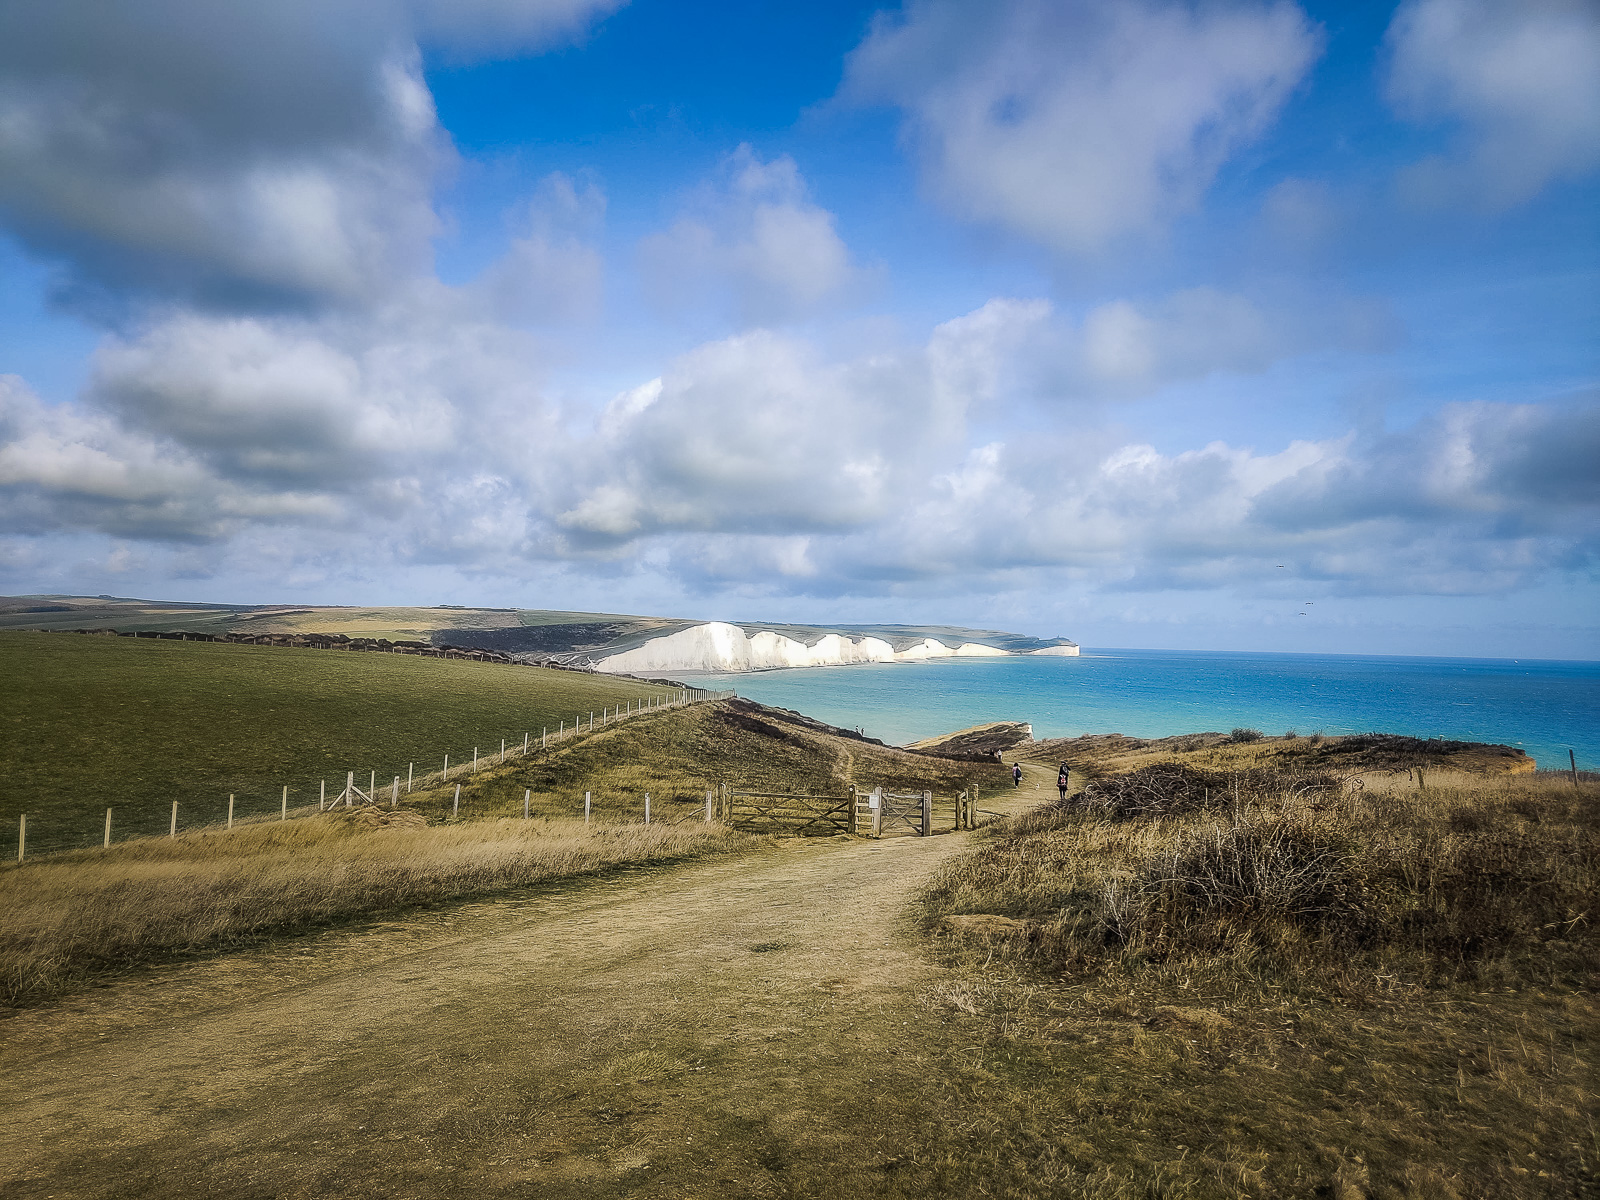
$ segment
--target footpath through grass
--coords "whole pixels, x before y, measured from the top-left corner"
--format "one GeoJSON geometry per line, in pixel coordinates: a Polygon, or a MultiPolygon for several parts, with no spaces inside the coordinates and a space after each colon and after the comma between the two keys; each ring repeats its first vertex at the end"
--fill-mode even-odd
{"type": "Polygon", "coordinates": [[[101,851],[77,851],[0,873],[0,1005],[38,1001],[98,975],[181,954],[212,951],[346,920],[360,919],[633,865],[655,865],[751,848],[766,842],[719,826],[618,824],[585,827],[581,820],[477,822],[430,828],[418,814],[367,808],[225,830],[201,831],[175,839],[145,839],[101,851]]]}
{"type": "MultiPolygon", "coordinates": [[[[458,814],[453,783],[415,792],[396,809],[382,806],[251,820],[234,829],[208,828],[65,853],[17,865],[0,862],[0,1004],[34,1001],[111,971],[178,953],[210,951],[335,921],[389,914],[418,905],[491,894],[625,864],[659,863],[769,844],[702,820],[707,781],[833,795],[853,785],[933,789],[946,798],[976,779],[997,786],[998,767],[919,756],[842,737],[801,718],[735,700],[649,712],[551,747],[549,751],[463,776],[458,814]],[[594,795],[593,824],[583,824],[583,792],[594,795]],[[536,787],[530,820],[521,820],[523,793],[536,787]],[[643,793],[653,795],[652,824],[643,824],[643,793]]],[[[529,672],[566,681],[568,672],[529,672]]]]}
{"type": "Polygon", "coordinates": [[[438,770],[446,753],[454,765],[499,751],[501,738],[515,744],[593,711],[668,693],[665,688],[583,673],[396,655],[22,632],[0,632],[0,856],[15,859],[18,814],[27,812],[30,853],[98,844],[106,807],[114,807],[114,838],[165,833],[174,799],[184,828],[224,820],[230,792],[239,817],[276,812],[286,785],[291,808],[316,803],[321,779],[335,795],[352,769],[364,788],[373,770],[384,786],[415,762],[418,773],[438,770]]]}

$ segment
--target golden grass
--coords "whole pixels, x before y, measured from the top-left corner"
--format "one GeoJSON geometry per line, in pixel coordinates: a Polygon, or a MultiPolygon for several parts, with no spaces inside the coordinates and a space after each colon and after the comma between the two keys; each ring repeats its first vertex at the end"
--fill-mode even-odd
{"type": "MultiPolygon", "coordinates": [[[[545,753],[487,768],[460,781],[462,818],[520,816],[526,791],[533,814],[555,816],[582,815],[584,791],[590,792],[595,815],[613,819],[642,819],[644,793],[650,793],[653,819],[692,820],[702,813],[706,790],[727,781],[733,788],[837,796],[851,789],[933,790],[938,811],[952,810],[954,793],[978,783],[990,795],[1010,782],[997,764],[956,761],[915,754],[823,732],[789,713],[740,700],[711,702],[636,717],[555,746],[545,753]]],[[[412,793],[405,804],[439,819],[453,814],[455,782],[412,793]]]]}
{"type": "Polygon", "coordinates": [[[97,974],[178,952],[221,948],[258,937],[413,906],[490,893],[626,864],[663,862],[763,844],[702,820],[705,788],[725,780],[739,787],[835,794],[852,785],[934,789],[944,804],[972,779],[999,780],[998,768],[921,756],[836,736],[792,716],[739,700],[646,713],[462,777],[459,816],[453,803],[456,781],[406,795],[399,809],[293,811],[290,821],[257,818],[228,831],[216,825],[175,838],[135,839],[104,850],[62,852],[0,869],[0,1002],[15,1004],[47,996],[97,974]],[[373,828],[393,813],[425,827],[373,828]],[[584,830],[583,792],[592,793],[594,825],[584,830]],[[642,825],[644,793],[652,795],[652,825],[642,825]],[[521,821],[523,794],[531,788],[531,821],[521,821]]]}
{"type": "Polygon", "coordinates": [[[179,953],[221,948],[262,937],[409,907],[448,901],[598,872],[622,865],[655,864],[737,851],[762,841],[707,825],[599,824],[586,829],[581,820],[492,821],[440,826],[370,827],[355,809],[301,819],[124,843],[108,850],[68,853],[0,871],[0,1001],[11,1005],[43,999],[91,976],[179,953]]]}
{"type": "Polygon", "coordinates": [[[1594,927],[1600,884],[1600,794],[1549,777],[1428,773],[1424,790],[1406,773],[1377,775],[1336,796],[1258,796],[1232,808],[1132,820],[1053,806],[988,828],[977,850],[947,865],[924,896],[930,929],[950,914],[997,914],[1020,922],[945,922],[942,927],[977,931],[942,943],[958,975],[928,1002],[938,1011],[981,1015],[991,1031],[969,1063],[982,1074],[971,1095],[997,1134],[962,1172],[971,1179],[1024,1180],[1041,1192],[1100,1197],[1536,1197],[1578,1195],[1599,1187],[1594,1048],[1600,1036],[1600,940],[1594,927]]]}

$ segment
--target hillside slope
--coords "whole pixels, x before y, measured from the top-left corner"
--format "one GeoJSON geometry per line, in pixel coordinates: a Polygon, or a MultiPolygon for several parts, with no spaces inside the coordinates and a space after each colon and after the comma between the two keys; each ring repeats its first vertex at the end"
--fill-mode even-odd
{"type": "Polygon", "coordinates": [[[230,792],[236,795],[236,815],[278,811],[286,785],[291,807],[317,803],[322,780],[337,794],[351,770],[364,788],[374,771],[384,786],[415,763],[418,773],[439,769],[447,753],[457,765],[500,751],[501,738],[514,745],[587,714],[668,694],[664,687],[586,673],[403,656],[138,639],[0,632],[0,676],[29,686],[0,689],[0,845],[14,856],[18,814],[29,813],[29,845],[39,851],[98,843],[105,808],[115,808],[115,836],[166,832],[175,800],[184,826],[224,819],[230,792]]]}

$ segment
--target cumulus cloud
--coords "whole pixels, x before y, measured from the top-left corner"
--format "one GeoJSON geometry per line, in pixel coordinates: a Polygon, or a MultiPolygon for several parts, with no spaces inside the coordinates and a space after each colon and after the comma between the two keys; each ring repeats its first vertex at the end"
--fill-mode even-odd
{"type": "Polygon", "coordinates": [[[304,521],[328,516],[328,506],[317,496],[288,489],[253,494],[208,471],[200,461],[159,438],[133,430],[105,415],[43,405],[17,376],[0,376],[0,512],[9,534],[30,536],[89,530],[121,537],[179,542],[210,541],[225,537],[251,521],[304,521]]]}
{"type": "Polygon", "coordinates": [[[32,248],[69,263],[79,286],[167,296],[220,307],[367,301],[428,269],[437,222],[430,202],[433,179],[452,152],[422,77],[417,34],[447,37],[462,45],[511,29],[528,41],[555,37],[615,2],[479,0],[467,5],[346,0],[284,0],[270,4],[217,4],[201,0],[148,0],[137,5],[76,6],[31,2],[8,5],[0,52],[0,217],[32,248]]]}
{"type": "Polygon", "coordinates": [[[814,314],[825,304],[835,304],[868,282],[868,273],[854,263],[836,229],[834,215],[812,202],[794,159],[784,155],[764,163],[748,145],[742,145],[725,161],[720,182],[702,190],[691,202],[691,211],[663,232],[649,236],[640,245],[639,260],[646,287],[659,305],[670,311],[687,304],[709,303],[727,309],[744,324],[778,323],[814,314]]]}
{"type": "Polygon", "coordinates": [[[411,0],[401,6],[414,22],[419,37],[429,44],[443,47],[456,60],[505,57],[580,37],[592,22],[624,6],[627,0],[411,0]]]}
{"type": "Polygon", "coordinates": [[[1397,10],[1387,36],[1393,59],[1388,82],[1389,97],[1401,112],[1418,120],[1455,122],[1461,134],[1452,152],[1414,164],[1401,180],[1413,198],[1434,202],[1461,200],[1500,209],[1527,201],[1554,180],[1581,176],[1600,166],[1600,9],[1586,0],[1408,0],[1397,10]]]}
{"type": "Polygon", "coordinates": [[[1143,391],[1172,382],[1221,372],[1256,373],[1281,360],[1305,352],[1336,347],[1363,353],[1384,348],[1394,339],[1393,320],[1381,305],[1353,299],[1295,297],[1296,303],[1269,304],[1239,294],[1203,287],[1183,290],[1151,302],[1111,301],[1093,308],[1085,317],[1082,332],[1082,370],[1092,384],[1113,391],[1143,391]]]}
{"type": "MultiPolygon", "coordinates": [[[[805,588],[825,593],[908,594],[921,589],[942,590],[977,575],[995,589],[1036,589],[1054,579],[1110,590],[1204,589],[1310,581],[1347,594],[1483,594],[1525,585],[1553,571],[1592,572],[1600,558],[1600,496],[1584,458],[1600,446],[1600,407],[1592,401],[1576,406],[1452,405],[1408,432],[1295,443],[1269,454],[1220,442],[1173,455],[1142,444],[1116,445],[1098,437],[1045,435],[976,447],[881,524],[810,547],[813,572],[805,588]],[[1536,464],[1549,464],[1551,476],[1541,481],[1536,464]]],[[[725,581],[745,578],[734,562],[724,565],[725,581]]],[[[697,571],[707,567],[705,558],[686,554],[697,571]]]]}
{"type": "Polygon", "coordinates": [[[1021,0],[975,7],[952,0],[912,0],[899,15],[881,16],[849,60],[844,95],[862,101],[886,101],[906,111],[908,136],[919,147],[934,189],[962,214],[1007,228],[1060,251],[1094,250],[1119,237],[1154,228],[1196,204],[1225,160],[1266,130],[1320,51],[1320,36],[1295,4],[1246,1],[1208,5],[1021,0]]]}
{"type": "Polygon", "coordinates": [[[505,321],[544,324],[592,318],[600,312],[603,291],[604,265],[593,243],[605,214],[606,197],[593,181],[579,182],[558,171],[542,181],[524,213],[525,228],[512,242],[506,253],[486,270],[473,287],[489,313],[505,321]]]}
{"type": "MultiPolygon", "coordinates": [[[[1220,442],[1176,453],[1114,435],[1094,407],[1063,395],[1031,431],[976,434],[992,406],[1015,407],[1019,388],[1049,388],[1060,359],[1039,359],[1062,336],[1083,357],[1082,331],[1038,301],[999,300],[936,328],[923,344],[835,361],[799,337],[763,330],[706,344],[614,399],[586,430],[542,396],[536,344],[433,294],[363,320],[175,316],[106,346],[83,405],[47,407],[13,379],[0,397],[0,511],[11,534],[0,557],[20,563],[36,538],[97,535],[155,548],[190,545],[189,563],[283,559],[285,571],[450,567],[463,573],[530,578],[567,569],[644,571],[678,588],[855,596],[962,589],[981,578],[987,591],[1034,588],[1062,579],[1129,589],[1222,587],[1291,564],[1293,577],[1376,594],[1480,592],[1595,565],[1600,506],[1591,466],[1600,447],[1600,405],[1455,405],[1403,432],[1295,442],[1265,450],[1220,442]]],[[[1192,347],[1167,352],[1150,317],[1155,359],[1138,370],[1196,369],[1192,347]]]]}

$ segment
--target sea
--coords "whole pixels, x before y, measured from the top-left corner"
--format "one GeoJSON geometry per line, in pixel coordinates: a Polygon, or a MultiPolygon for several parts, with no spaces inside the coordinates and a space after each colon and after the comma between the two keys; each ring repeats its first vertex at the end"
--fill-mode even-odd
{"type": "Polygon", "coordinates": [[[1519,746],[1543,768],[1567,768],[1572,750],[1580,770],[1600,770],[1600,662],[1084,648],[1080,657],[1022,656],[792,669],[693,676],[695,686],[736,689],[744,697],[802,713],[897,745],[992,721],[1030,721],[1036,738],[1112,733],[1148,738],[1245,726],[1270,734],[1347,734],[1374,731],[1519,746]]]}

